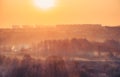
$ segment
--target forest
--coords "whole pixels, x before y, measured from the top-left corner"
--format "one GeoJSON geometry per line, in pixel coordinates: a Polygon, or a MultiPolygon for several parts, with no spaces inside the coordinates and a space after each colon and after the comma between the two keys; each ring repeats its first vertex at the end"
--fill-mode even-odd
{"type": "Polygon", "coordinates": [[[33,58],[29,55],[23,55],[25,56],[21,59],[16,58],[12,59],[8,57],[2,56],[0,56],[0,77],[97,77],[95,76],[100,77],[120,77],[120,66],[119,64],[120,62],[116,62],[112,61],[108,62],[90,61],[83,61],[65,60],[61,57],[53,56],[46,57],[48,58],[46,60],[36,59],[33,58]]]}
{"type": "Polygon", "coordinates": [[[64,25],[59,25],[59,26],[48,28],[20,28],[4,29],[0,29],[0,77],[120,77],[120,36],[118,35],[120,32],[120,27],[110,27],[98,25],[91,25],[91,27],[87,25],[79,26],[81,25],[72,25],[64,27],[64,25]]]}

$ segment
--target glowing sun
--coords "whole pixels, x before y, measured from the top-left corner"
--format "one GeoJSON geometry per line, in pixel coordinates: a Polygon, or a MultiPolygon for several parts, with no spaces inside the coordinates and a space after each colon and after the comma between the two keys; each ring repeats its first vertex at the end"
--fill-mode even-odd
{"type": "Polygon", "coordinates": [[[36,7],[43,9],[49,9],[55,6],[56,3],[55,0],[34,0],[34,3],[36,7]]]}

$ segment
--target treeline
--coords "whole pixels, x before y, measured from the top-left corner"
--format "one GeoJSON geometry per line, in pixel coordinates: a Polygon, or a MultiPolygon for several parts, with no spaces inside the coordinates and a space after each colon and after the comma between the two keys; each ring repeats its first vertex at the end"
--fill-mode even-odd
{"type": "Polygon", "coordinates": [[[3,54],[10,53],[14,52],[14,53],[18,54],[20,53],[21,55],[26,53],[29,54],[34,55],[34,54],[38,56],[42,55],[43,56],[55,55],[59,56],[76,57],[93,57],[97,56],[95,57],[103,56],[101,57],[106,56],[111,57],[113,56],[120,57],[120,42],[115,40],[108,40],[101,42],[94,41],[90,41],[86,39],[78,39],[74,38],[72,39],[56,40],[46,40],[38,42],[34,44],[27,45],[23,43],[24,44],[16,45],[12,45],[8,46],[10,45],[5,46],[1,45],[0,50],[1,55],[3,52],[3,54]]]}
{"type": "Polygon", "coordinates": [[[26,55],[21,59],[16,58],[12,59],[8,57],[2,56],[0,56],[0,77],[97,77],[95,76],[100,77],[120,77],[120,67],[119,63],[109,62],[94,62],[78,61],[67,61],[62,58],[63,57],[51,56],[47,57],[47,59],[46,60],[36,59],[32,58],[30,55],[26,55]]]}
{"type": "Polygon", "coordinates": [[[92,54],[96,53],[94,52],[98,53],[99,56],[101,53],[107,53],[111,55],[112,57],[112,55],[115,56],[120,54],[120,43],[119,41],[111,40],[107,40],[103,42],[88,41],[87,39],[73,39],[69,40],[68,39],[64,40],[48,40],[42,41],[35,46],[34,47],[33,49],[38,49],[35,51],[45,53],[50,53],[50,54],[54,53],[55,55],[55,53],[60,55],[61,54],[65,54],[69,55],[70,54],[74,55],[80,53],[87,53],[85,54],[92,53],[90,54],[94,53],[92,54]]]}

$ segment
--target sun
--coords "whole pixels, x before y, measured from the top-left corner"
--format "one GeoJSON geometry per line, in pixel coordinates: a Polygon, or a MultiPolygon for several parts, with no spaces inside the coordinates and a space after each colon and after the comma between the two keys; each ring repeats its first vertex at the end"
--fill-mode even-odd
{"type": "Polygon", "coordinates": [[[56,3],[55,0],[34,0],[34,3],[36,7],[40,8],[46,10],[44,9],[49,9],[55,6],[56,3]]]}

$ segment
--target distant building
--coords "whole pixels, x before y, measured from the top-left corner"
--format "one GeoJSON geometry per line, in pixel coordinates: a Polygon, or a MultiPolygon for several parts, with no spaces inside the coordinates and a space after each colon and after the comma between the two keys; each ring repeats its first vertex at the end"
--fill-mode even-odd
{"type": "Polygon", "coordinates": [[[31,25],[22,25],[22,28],[25,29],[31,29],[36,27],[32,25],[31,25]]]}
{"type": "Polygon", "coordinates": [[[23,27],[19,25],[12,25],[12,29],[19,29],[23,27]]]}

